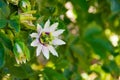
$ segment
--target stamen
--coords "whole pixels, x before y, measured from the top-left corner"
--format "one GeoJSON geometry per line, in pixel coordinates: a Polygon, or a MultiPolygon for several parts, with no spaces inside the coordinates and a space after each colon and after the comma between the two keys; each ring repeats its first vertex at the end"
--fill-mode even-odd
{"type": "Polygon", "coordinates": [[[49,32],[42,32],[39,38],[39,42],[44,45],[47,46],[45,45],[51,44],[51,43],[53,39],[53,37],[51,33],[49,32]]]}

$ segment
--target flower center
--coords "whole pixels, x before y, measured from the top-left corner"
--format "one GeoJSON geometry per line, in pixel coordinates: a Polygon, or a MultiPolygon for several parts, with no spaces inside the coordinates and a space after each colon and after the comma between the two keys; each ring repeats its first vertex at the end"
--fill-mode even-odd
{"type": "Polygon", "coordinates": [[[53,39],[54,38],[50,32],[42,32],[39,38],[40,43],[44,45],[51,44],[51,43],[53,39]]]}

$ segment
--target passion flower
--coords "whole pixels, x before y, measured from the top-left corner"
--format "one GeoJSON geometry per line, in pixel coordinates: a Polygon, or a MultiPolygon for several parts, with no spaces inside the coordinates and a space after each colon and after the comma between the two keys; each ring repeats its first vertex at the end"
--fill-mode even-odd
{"type": "Polygon", "coordinates": [[[50,26],[50,22],[51,21],[47,20],[44,26],[44,28],[41,27],[41,25],[37,24],[37,33],[33,33],[29,35],[33,38],[35,38],[31,44],[31,46],[36,47],[37,47],[36,52],[37,57],[39,54],[40,56],[41,51],[45,57],[45,58],[49,59],[49,52],[53,54],[54,56],[58,56],[58,54],[54,48],[55,45],[62,45],[66,43],[62,40],[57,37],[62,34],[64,31],[63,29],[57,30],[56,31],[58,24],[58,22],[55,23],[51,25],[50,26]]]}

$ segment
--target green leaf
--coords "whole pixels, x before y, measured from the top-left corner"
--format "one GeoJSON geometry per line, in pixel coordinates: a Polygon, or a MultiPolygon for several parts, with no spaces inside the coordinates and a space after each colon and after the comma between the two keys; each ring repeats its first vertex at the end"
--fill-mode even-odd
{"type": "Polygon", "coordinates": [[[57,71],[50,68],[45,68],[43,72],[44,72],[49,79],[50,80],[66,80],[66,78],[61,74],[63,73],[58,73],[57,71]]]}
{"type": "Polygon", "coordinates": [[[0,42],[0,68],[2,68],[3,67],[5,62],[4,59],[4,47],[0,42]]]}
{"type": "Polygon", "coordinates": [[[88,29],[87,27],[84,33],[84,39],[89,43],[87,44],[91,44],[90,45],[96,54],[100,56],[102,59],[106,59],[107,55],[107,51],[108,52],[112,54],[114,53],[114,50],[112,45],[107,39],[103,39],[106,38],[102,36],[102,31],[103,31],[101,27],[95,23],[91,23],[90,25],[89,23],[88,29]]]}
{"type": "Polygon", "coordinates": [[[13,46],[12,48],[12,42],[11,41],[4,33],[0,32],[0,42],[4,44],[5,46],[6,47],[11,50],[12,50],[13,46]]]}
{"type": "Polygon", "coordinates": [[[115,61],[112,60],[108,61],[108,62],[103,64],[102,69],[106,72],[113,74],[115,76],[119,76],[120,74],[120,69],[116,63],[115,61]]]}
{"type": "Polygon", "coordinates": [[[10,73],[16,77],[20,78],[24,78],[27,77],[27,76],[24,70],[20,67],[14,67],[10,69],[10,73]]]}
{"type": "Polygon", "coordinates": [[[110,70],[108,65],[104,64],[102,67],[102,68],[105,72],[110,73],[110,70]]]}
{"type": "MultiPolygon", "coordinates": [[[[94,27],[95,25],[92,25],[93,27],[89,27],[85,30],[84,35],[85,38],[89,38],[89,37],[92,37],[95,36],[99,34],[102,32],[102,29],[100,27],[94,27]]],[[[97,26],[97,25],[96,25],[97,26]]]]}
{"type": "MultiPolygon", "coordinates": [[[[83,70],[87,71],[89,70],[89,65],[90,65],[88,60],[87,59],[87,55],[85,53],[84,49],[82,49],[82,47],[78,45],[73,45],[70,47],[72,51],[74,54],[71,56],[73,56],[77,59],[79,60],[77,64],[77,65],[80,64],[81,66],[80,65],[81,69],[85,69],[83,70]]],[[[76,61],[77,61],[77,60],[76,59],[76,61]]]]}
{"type": "Polygon", "coordinates": [[[0,0],[0,18],[7,18],[9,16],[10,12],[10,10],[7,4],[2,0],[0,0]]]}
{"type": "Polygon", "coordinates": [[[56,69],[60,69],[64,68],[68,66],[68,61],[63,59],[59,61],[58,61],[55,63],[56,69]]]}
{"type": "Polygon", "coordinates": [[[88,5],[86,0],[74,0],[72,1],[76,4],[73,5],[78,4],[81,8],[82,10],[87,12],[89,7],[88,6],[88,5]]]}
{"type": "Polygon", "coordinates": [[[14,77],[24,79],[22,78],[27,78],[33,75],[33,72],[30,66],[28,65],[23,65],[19,66],[11,66],[9,67],[10,73],[10,75],[11,73],[13,77],[14,75],[14,77]]]}
{"type": "Polygon", "coordinates": [[[4,19],[3,13],[0,7],[0,19],[4,19]]]}
{"type": "Polygon", "coordinates": [[[120,75],[120,68],[119,67],[114,60],[111,60],[109,64],[111,73],[118,76],[120,75]]]}
{"type": "Polygon", "coordinates": [[[74,73],[72,76],[72,80],[82,80],[82,77],[78,74],[80,73],[74,73]]]}
{"type": "Polygon", "coordinates": [[[95,53],[99,55],[100,57],[105,59],[107,56],[106,52],[108,52],[112,53],[113,51],[113,47],[112,46],[108,41],[101,38],[92,38],[87,41],[91,46],[95,52],[95,53]]]}
{"type": "Polygon", "coordinates": [[[10,27],[12,28],[17,32],[21,31],[20,30],[20,25],[18,20],[16,19],[12,19],[14,20],[10,20],[9,23],[10,27]]]}
{"type": "Polygon", "coordinates": [[[4,28],[7,24],[7,20],[5,19],[0,19],[0,28],[4,28]]]}

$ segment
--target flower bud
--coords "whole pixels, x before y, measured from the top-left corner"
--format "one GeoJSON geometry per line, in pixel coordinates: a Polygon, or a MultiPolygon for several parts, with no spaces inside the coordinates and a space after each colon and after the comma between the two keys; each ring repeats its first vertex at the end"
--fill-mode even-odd
{"type": "Polygon", "coordinates": [[[20,6],[23,12],[30,11],[31,10],[31,6],[29,0],[21,0],[20,2],[20,6]]]}
{"type": "Polygon", "coordinates": [[[21,13],[20,16],[20,20],[21,22],[26,20],[30,21],[35,20],[37,19],[31,15],[33,14],[21,13]]]}
{"type": "Polygon", "coordinates": [[[25,47],[25,44],[21,41],[15,41],[15,43],[13,49],[14,54],[17,62],[19,64],[26,63],[26,60],[27,62],[30,58],[30,54],[28,49],[26,45],[25,47]]]}
{"type": "Polygon", "coordinates": [[[31,22],[34,20],[36,20],[36,16],[35,18],[32,14],[35,14],[37,12],[34,10],[30,11],[28,11],[23,13],[19,13],[20,19],[20,24],[21,22],[24,26],[25,24],[25,27],[29,28],[33,27],[35,25],[31,22]],[[30,27],[30,26],[31,26],[32,27],[30,27]]]}

